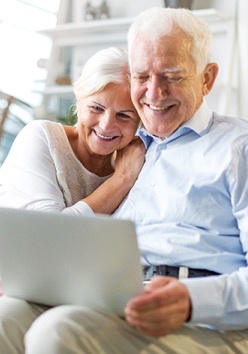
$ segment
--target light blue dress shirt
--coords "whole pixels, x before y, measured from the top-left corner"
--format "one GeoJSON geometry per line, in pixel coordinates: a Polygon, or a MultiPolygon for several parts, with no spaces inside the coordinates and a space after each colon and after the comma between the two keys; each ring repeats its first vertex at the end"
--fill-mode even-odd
{"type": "Polygon", "coordinates": [[[193,307],[192,322],[207,324],[223,329],[248,328],[248,270],[247,266],[248,234],[248,122],[234,118],[219,116],[211,112],[205,101],[195,115],[168,138],[164,140],[151,136],[143,127],[139,133],[147,148],[145,164],[132,190],[115,213],[113,217],[132,219],[137,227],[138,241],[144,265],[156,265],[163,264],[212,270],[224,274],[216,277],[198,278],[181,280],[187,287],[191,296],[193,307]]]}

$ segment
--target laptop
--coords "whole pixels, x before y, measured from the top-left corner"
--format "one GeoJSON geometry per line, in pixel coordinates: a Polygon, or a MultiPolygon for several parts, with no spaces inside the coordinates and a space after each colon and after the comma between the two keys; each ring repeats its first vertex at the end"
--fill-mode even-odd
{"type": "Polygon", "coordinates": [[[74,304],[98,308],[122,316],[125,305],[129,299],[142,292],[143,286],[143,278],[142,269],[134,224],[128,220],[120,220],[102,215],[87,217],[32,211],[0,208],[0,275],[4,294],[13,297],[24,299],[28,301],[54,306],[65,304],[74,304]]]}

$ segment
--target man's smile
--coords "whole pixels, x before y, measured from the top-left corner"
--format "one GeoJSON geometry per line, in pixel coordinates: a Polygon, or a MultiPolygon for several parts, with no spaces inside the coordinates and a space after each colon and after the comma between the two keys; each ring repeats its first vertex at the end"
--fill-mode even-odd
{"type": "Polygon", "coordinates": [[[165,106],[161,106],[147,105],[153,110],[158,111],[167,110],[167,109],[172,107],[172,105],[165,106]]]}

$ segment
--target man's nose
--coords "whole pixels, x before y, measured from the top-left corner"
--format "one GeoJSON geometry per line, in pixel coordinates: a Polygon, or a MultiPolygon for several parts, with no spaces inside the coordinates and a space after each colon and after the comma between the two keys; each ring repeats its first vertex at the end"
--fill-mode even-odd
{"type": "Polygon", "coordinates": [[[147,90],[146,95],[149,99],[154,100],[161,99],[168,95],[168,85],[166,81],[162,79],[155,76],[154,76],[150,78],[147,83],[147,90]]]}

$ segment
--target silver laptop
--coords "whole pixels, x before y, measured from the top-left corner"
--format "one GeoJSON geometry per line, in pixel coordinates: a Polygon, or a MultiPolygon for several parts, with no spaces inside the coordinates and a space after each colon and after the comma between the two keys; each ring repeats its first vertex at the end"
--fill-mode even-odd
{"type": "Polygon", "coordinates": [[[0,208],[0,277],[2,281],[3,291],[6,295],[20,298],[30,301],[49,305],[74,304],[100,308],[119,315],[123,315],[123,310],[128,300],[142,291],[142,269],[134,225],[131,221],[114,219],[108,216],[99,215],[95,217],[69,216],[60,214],[0,208]]]}

